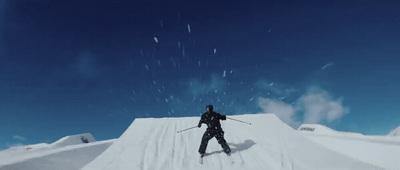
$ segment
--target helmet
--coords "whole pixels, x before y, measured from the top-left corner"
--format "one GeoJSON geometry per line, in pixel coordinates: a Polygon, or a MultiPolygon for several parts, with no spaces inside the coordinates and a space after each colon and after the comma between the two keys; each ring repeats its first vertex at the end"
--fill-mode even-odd
{"type": "Polygon", "coordinates": [[[207,105],[206,109],[208,110],[206,111],[212,112],[213,110],[213,106],[211,105],[207,105]]]}

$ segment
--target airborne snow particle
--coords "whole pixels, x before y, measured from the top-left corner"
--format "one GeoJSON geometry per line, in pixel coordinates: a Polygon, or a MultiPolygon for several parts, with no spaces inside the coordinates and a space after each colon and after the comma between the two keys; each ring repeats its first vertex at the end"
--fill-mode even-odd
{"type": "Polygon", "coordinates": [[[269,28],[268,33],[270,33],[272,29],[270,29],[269,28]]]}
{"type": "Polygon", "coordinates": [[[145,67],[148,72],[149,70],[149,68],[147,64],[145,64],[145,67]]]}
{"type": "Polygon", "coordinates": [[[329,67],[333,65],[333,63],[331,62],[327,64],[322,67],[321,70],[324,70],[329,67]]]}
{"type": "Polygon", "coordinates": [[[142,49],[140,49],[140,52],[143,57],[145,55],[142,49]]]}
{"type": "Polygon", "coordinates": [[[223,73],[223,77],[226,77],[226,70],[224,70],[223,73]]]}
{"type": "Polygon", "coordinates": [[[191,33],[191,31],[190,24],[187,25],[188,29],[188,32],[191,33]]]}
{"type": "Polygon", "coordinates": [[[161,64],[160,60],[157,60],[159,66],[161,66],[161,64]]]}
{"type": "Polygon", "coordinates": [[[160,20],[161,27],[163,27],[163,22],[164,21],[160,20]]]}
{"type": "Polygon", "coordinates": [[[201,62],[199,60],[198,63],[199,67],[201,67],[201,62]]]}
{"type": "Polygon", "coordinates": [[[214,48],[214,54],[216,54],[216,48],[214,48]]]}
{"type": "Polygon", "coordinates": [[[19,141],[24,141],[25,139],[26,138],[18,135],[14,135],[13,138],[14,139],[21,140],[19,141]]]}
{"type": "Polygon", "coordinates": [[[157,37],[154,37],[154,40],[157,44],[159,42],[157,37]]]}

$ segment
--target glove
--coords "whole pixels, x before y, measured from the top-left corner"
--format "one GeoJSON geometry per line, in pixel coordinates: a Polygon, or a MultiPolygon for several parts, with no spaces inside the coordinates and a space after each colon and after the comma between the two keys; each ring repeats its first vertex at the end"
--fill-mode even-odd
{"type": "Polygon", "coordinates": [[[198,126],[199,129],[201,127],[201,123],[199,123],[198,126]]]}
{"type": "Polygon", "coordinates": [[[226,115],[222,115],[221,118],[221,120],[226,120],[226,115]]]}

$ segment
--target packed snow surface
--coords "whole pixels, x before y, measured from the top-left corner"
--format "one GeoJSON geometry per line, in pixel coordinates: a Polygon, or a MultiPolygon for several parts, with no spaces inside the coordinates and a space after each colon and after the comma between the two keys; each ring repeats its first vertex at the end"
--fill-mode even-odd
{"type": "MultiPolygon", "coordinates": [[[[244,169],[309,170],[336,169],[344,170],[400,169],[397,158],[400,152],[395,153],[400,147],[400,140],[393,140],[373,143],[377,146],[373,151],[387,152],[386,148],[395,149],[387,155],[381,154],[371,157],[360,157],[361,154],[374,154],[367,149],[358,154],[345,153],[339,147],[332,147],[336,141],[318,141],[301,132],[295,130],[285,124],[272,114],[254,114],[250,115],[228,116],[232,118],[252,123],[251,125],[245,124],[228,119],[222,122],[222,126],[225,132],[225,137],[232,150],[233,165],[215,139],[210,140],[203,163],[199,164],[199,155],[197,151],[203,134],[207,127],[195,128],[180,133],[176,131],[196,126],[200,117],[176,118],[158,118],[136,119],[120,138],[98,157],[83,168],[85,170],[98,170],[102,169],[109,170],[137,169],[154,170],[173,169],[177,170],[196,169],[244,169]],[[388,160],[387,165],[374,162],[368,159],[388,160]],[[322,146],[322,142],[329,143],[322,146]]],[[[356,140],[344,138],[339,140],[350,142],[344,144],[346,148],[357,145],[367,145],[371,140],[359,142],[365,139],[356,140]]],[[[360,134],[350,134],[346,136],[363,136],[360,134]]],[[[332,133],[325,134],[329,137],[332,133]]]]}
{"type": "Polygon", "coordinates": [[[182,170],[194,169],[199,170],[223,170],[227,169],[240,170],[247,169],[302,170],[373,170],[377,169],[400,170],[400,136],[367,136],[357,133],[339,132],[322,125],[310,124],[304,124],[296,131],[282,122],[279,118],[272,114],[252,114],[248,115],[227,116],[231,118],[251,123],[251,125],[229,119],[221,122],[223,128],[225,132],[225,137],[232,150],[231,158],[225,154],[215,138],[210,140],[203,163],[199,163],[199,155],[197,151],[203,134],[207,127],[196,128],[200,117],[172,118],[156,118],[136,119],[124,133],[117,139],[102,141],[96,141],[90,133],[64,137],[54,143],[48,144],[44,143],[33,145],[16,147],[0,152],[0,170],[24,170],[29,169],[52,170],[124,170],[128,169],[149,170],[163,170],[167,169],[182,170]],[[192,129],[178,133],[178,131],[192,127],[192,129]]]}
{"type": "Polygon", "coordinates": [[[340,132],[334,130],[322,125],[314,124],[304,124],[297,129],[309,139],[314,142],[337,152],[345,155],[351,158],[359,160],[380,167],[387,169],[400,169],[400,138],[396,137],[388,136],[366,136],[358,133],[340,132]]]}

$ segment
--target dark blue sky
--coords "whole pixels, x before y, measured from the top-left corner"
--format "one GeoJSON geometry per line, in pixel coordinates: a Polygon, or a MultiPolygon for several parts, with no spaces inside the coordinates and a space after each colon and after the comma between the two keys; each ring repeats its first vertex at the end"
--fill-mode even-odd
{"type": "Polygon", "coordinates": [[[291,109],[289,118],[280,113],[281,119],[295,127],[301,123],[321,123],[339,130],[381,135],[400,125],[400,30],[400,2],[394,1],[329,1],[286,2],[236,1],[150,1],[57,1],[6,0],[0,2],[0,148],[29,143],[50,142],[67,135],[90,132],[99,140],[119,137],[135,118],[156,117],[198,116],[208,104],[213,104],[219,112],[226,114],[239,114],[275,111],[280,106],[291,109]],[[272,102],[262,104],[265,98],[272,102]]]}

